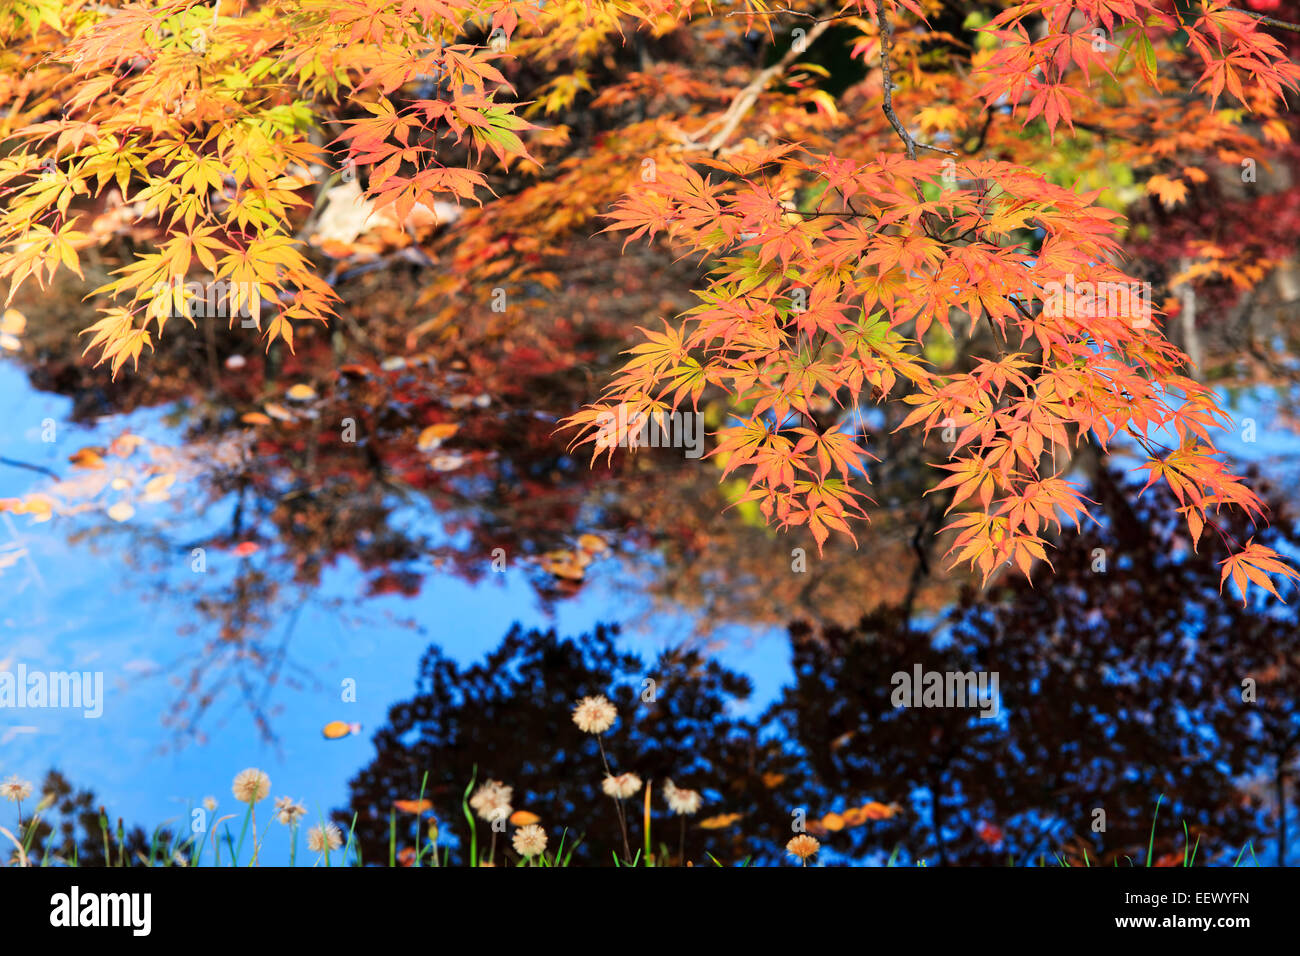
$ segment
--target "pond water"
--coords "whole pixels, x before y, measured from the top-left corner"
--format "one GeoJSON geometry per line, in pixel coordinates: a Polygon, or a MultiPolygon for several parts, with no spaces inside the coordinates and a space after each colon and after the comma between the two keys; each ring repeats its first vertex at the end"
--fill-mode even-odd
{"type": "MultiPolygon", "coordinates": [[[[1229,863],[1267,842],[1277,817],[1270,796],[1269,740],[1300,721],[1292,671],[1268,663],[1295,652],[1289,615],[1277,607],[1225,612],[1216,567],[1174,536],[1144,543],[1113,536],[1065,541],[1049,586],[1012,585],[959,599],[959,581],[934,573],[901,619],[917,513],[897,504],[874,522],[859,551],[837,545],[821,555],[762,527],[710,465],[665,449],[611,471],[571,456],[555,422],[582,400],[560,389],[541,351],[517,355],[493,376],[471,360],[393,361],[323,335],[303,337],[296,356],[242,357],[228,339],[204,358],[159,354],[159,368],[111,385],[57,352],[0,359],[0,498],[25,502],[0,512],[0,671],[102,674],[102,714],[91,718],[75,707],[0,710],[0,774],[38,782],[55,767],[93,805],[148,831],[164,824],[187,835],[192,811],[209,796],[240,826],[230,781],[247,766],[269,773],[273,791],[347,827],[355,815],[369,862],[388,853],[389,811],[428,781],[443,846],[464,850],[459,794],[476,772],[516,785],[516,808],[540,811],[548,827],[614,835],[616,822],[599,790],[600,754],[567,718],[576,697],[601,692],[619,699],[621,722],[608,737],[616,766],[702,789],[707,807],[689,830],[693,849],[775,863],[792,827],[806,822],[827,841],[822,862],[1044,862],[1057,853],[1140,853],[1156,813],[1162,860],[1181,854],[1183,820],[1202,840],[1203,860],[1229,863]],[[1001,673],[996,721],[959,708],[896,707],[893,678],[915,671],[1001,673]],[[1239,671],[1261,677],[1271,696],[1259,721],[1233,710],[1239,671]],[[337,740],[322,734],[334,722],[361,726],[337,740]],[[1089,827],[1099,807],[1112,814],[1109,832],[1089,827]],[[607,649],[599,624],[624,625],[607,649]],[[1096,575],[1098,544],[1114,564],[1096,575]]],[[[1232,454],[1286,477],[1298,443],[1276,428],[1267,442],[1225,441],[1232,454]]],[[[262,863],[288,862],[291,842],[265,802],[257,809],[262,863]]],[[[1262,394],[1235,397],[1233,416],[1266,429],[1273,413],[1262,394]]],[[[416,840],[405,819],[398,844],[416,840]]]]}
{"type": "MultiPolygon", "coordinates": [[[[642,613],[598,571],[579,595],[544,606],[523,572],[508,568],[474,583],[450,574],[432,574],[415,595],[366,595],[366,576],[346,557],[324,572],[319,586],[303,588],[273,608],[265,636],[283,657],[239,675],[214,673],[211,707],[186,734],[169,721],[216,626],[195,604],[195,580],[219,589],[241,558],[211,549],[202,577],[193,572],[190,552],[175,543],[203,540],[228,520],[233,501],[223,498],[193,512],[176,486],[172,500],[135,511],[129,537],[100,516],[89,522],[60,517],[36,524],[18,515],[0,515],[0,551],[13,561],[3,572],[1,670],[102,672],[106,695],[97,720],[70,708],[7,710],[0,716],[0,773],[37,781],[54,766],[78,786],[91,788],[109,811],[152,824],[182,819],[209,794],[229,813],[231,777],[242,768],[255,765],[270,774],[276,795],[293,795],[315,813],[347,805],[346,781],[374,754],[367,730],[383,723],[390,706],[411,694],[420,657],[431,642],[467,665],[492,650],[515,622],[577,636],[601,622],[626,622],[642,613]],[[129,568],[123,549],[158,550],[157,536],[169,541],[174,560],[129,568]],[[321,727],[338,720],[361,724],[362,733],[327,741],[321,727]],[[71,521],[109,535],[87,533],[69,541],[71,521]],[[344,681],[356,682],[355,701],[342,702],[344,681]]],[[[66,474],[69,454],[86,446],[106,446],[123,431],[169,445],[180,442],[179,430],[154,409],[109,416],[91,424],[69,422],[70,399],[34,390],[19,364],[0,361],[0,402],[10,426],[0,430],[0,458],[66,474]]],[[[719,658],[754,679],[755,695],[739,712],[756,712],[773,699],[789,672],[788,655],[751,630],[751,640],[727,643],[719,658]]],[[[691,620],[659,615],[653,628],[630,629],[621,641],[630,648],[651,652],[691,632],[691,620]]],[[[0,467],[0,497],[20,497],[50,485],[49,477],[11,463],[0,467]]],[[[287,838],[276,832],[261,858],[270,863],[287,861],[287,838]]],[[[398,517],[434,528],[440,519],[427,508],[408,506],[398,517]]],[[[226,661],[216,670],[240,670],[226,661]]]]}

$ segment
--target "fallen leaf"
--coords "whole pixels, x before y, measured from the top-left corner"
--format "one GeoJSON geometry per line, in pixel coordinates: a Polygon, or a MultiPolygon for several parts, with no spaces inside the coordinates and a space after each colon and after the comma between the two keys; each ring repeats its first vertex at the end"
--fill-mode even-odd
{"type": "Polygon", "coordinates": [[[422,800],[398,800],[394,801],[394,808],[403,813],[419,814],[431,809],[433,805],[430,800],[424,799],[422,800]]]}
{"type": "Polygon", "coordinates": [[[429,451],[434,450],[441,446],[442,442],[456,434],[459,429],[459,425],[455,423],[438,423],[427,427],[422,430],[417,440],[417,447],[422,451],[429,451]]]}
{"type": "Polygon", "coordinates": [[[136,449],[145,443],[145,439],[130,432],[126,432],[116,437],[109,445],[109,452],[121,458],[129,457],[136,449]]]}
{"type": "Polygon", "coordinates": [[[732,825],[742,818],[742,814],[738,813],[730,813],[713,816],[700,821],[697,826],[703,829],[721,829],[732,825]]]}
{"type": "Polygon", "coordinates": [[[78,450],[67,459],[76,467],[90,469],[102,469],[106,467],[102,457],[105,449],[97,447],[89,447],[78,450]]]}
{"type": "Polygon", "coordinates": [[[144,485],[144,499],[151,502],[165,500],[169,497],[168,490],[176,479],[176,475],[170,473],[153,477],[144,485]]]}
{"type": "Polygon", "coordinates": [[[892,808],[873,800],[862,807],[862,811],[868,820],[877,820],[888,819],[894,816],[894,812],[892,808]]]}
{"type": "Polygon", "coordinates": [[[286,394],[289,399],[297,401],[307,401],[317,398],[317,393],[311,386],[304,384],[296,384],[287,390],[286,394]]]}
{"type": "Polygon", "coordinates": [[[466,460],[462,455],[454,454],[442,454],[434,456],[430,461],[430,467],[439,472],[447,472],[456,470],[463,466],[466,460]]]}

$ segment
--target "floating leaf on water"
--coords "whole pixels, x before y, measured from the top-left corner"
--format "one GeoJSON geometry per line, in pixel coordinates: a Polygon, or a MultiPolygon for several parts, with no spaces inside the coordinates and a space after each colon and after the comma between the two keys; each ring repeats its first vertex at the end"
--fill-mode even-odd
{"type": "Polygon", "coordinates": [[[296,384],[287,390],[286,394],[289,399],[296,401],[309,401],[317,398],[317,393],[311,386],[304,384],[296,384]]]}
{"type": "Polygon", "coordinates": [[[168,473],[151,478],[144,486],[144,494],[147,500],[165,500],[168,496],[168,490],[175,481],[177,476],[173,473],[168,473]]]}
{"type": "Polygon", "coordinates": [[[90,469],[101,469],[106,467],[102,457],[105,450],[101,447],[86,447],[69,456],[68,460],[76,467],[90,469]]]}
{"type": "Polygon", "coordinates": [[[16,514],[27,514],[32,515],[32,523],[40,523],[51,519],[53,508],[53,500],[44,495],[36,494],[23,499],[5,499],[10,503],[7,509],[16,514]]]}
{"type": "Polygon", "coordinates": [[[340,739],[352,734],[359,734],[362,726],[358,723],[350,723],[342,721],[331,721],[322,728],[322,734],[327,739],[340,739]]]}
{"type": "Polygon", "coordinates": [[[703,829],[720,829],[728,827],[732,825],[742,818],[742,814],[738,813],[714,815],[701,821],[696,825],[703,829]]]}
{"type": "Polygon", "coordinates": [[[422,451],[430,451],[439,447],[444,440],[453,436],[459,430],[459,425],[455,423],[438,423],[427,427],[422,430],[417,440],[417,447],[422,451]]]}
{"type": "Polygon", "coordinates": [[[402,813],[419,814],[431,810],[433,805],[431,801],[426,799],[420,800],[396,800],[393,805],[395,809],[402,813]]]}
{"type": "Polygon", "coordinates": [[[121,501],[114,504],[107,509],[108,516],[115,522],[124,522],[130,519],[136,513],[134,508],[129,502],[121,501]]]}
{"type": "Polygon", "coordinates": [[[546,553],[539,560],[540,565],[544,570],[558,578],[573,581],[580,581],[584,579],[585,573],[584,567],[575,560],[575,555],[568,551],[559,550],[546,553]]]}
{"type": "Polygon", "coordinates": [[[896,812],[894,808],[872,800],[861,809],[868,820],[880,820],[892,818],[896,812]]]}
{"type": "Polygon", "coordinates": [[[109,452],[121,458],[127,458],[139,447],[145,443],[145,439],[130,432],[126,432],[114,438],[109,447],[109,452]]]}
{"type": "Polygon", "coordinates": [[[454,453],[450,454],[442,454],[434,456],[430,461],[430,466],[433,470],[441,472],[447,472],[456,470],[463,466],[466,460],[463,456],[454,453]]]}

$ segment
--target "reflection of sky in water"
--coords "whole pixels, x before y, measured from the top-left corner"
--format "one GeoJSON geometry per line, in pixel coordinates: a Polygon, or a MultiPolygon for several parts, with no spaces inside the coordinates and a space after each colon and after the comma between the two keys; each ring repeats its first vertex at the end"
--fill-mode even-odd
{"type": "MultiPolygon", "coordinates": [[[[228,501],[190,517],[184,509],[191,500],[178,484],[173,502],[141,506],[127,523],[61,517],[36,525],[26,516],[0,515],[0,553],[21,544],[30,554],[0,572],[0,669],[102,670],[107,698],[100,720],[56,709],[0,711],[0,778],[15,774],[38,783],[48,768],[58,767],[75,786],[90,788],[111,814],[147,827],[172,818],[183,824],[187,806],[213,794],[221,804],[218,815],[238,811],[228,788],[236,771],[258,765],[272,777],[272,796],[290,796],[306,804],[313,815],[346,805],[346,781],[374,755],[369,735],[384,723],[390,706],[410,696],[424,647],[434,642],[464,665],[495,648],[514,622],[576,636],[602,620],[625,623],[624,645],[648,658],[665,642],[687,636],[690,621],[642,618],[642,610],[613,562],[601,563],[577,597],[557,602],[553,619],[541,611],[535,593],[520,570],[474,584],[432,571],[417,597],[384,596],[360,600],[366,579],[347,558],[326,570],[298,614],[288,646],[289,673],[301,677],[301,688],[282,682],[270,688],[266,702],[277,744],[265,744],[236,689],[226,690],[200,724],[210,741],[162,751],[177,737],[162,721],[182,692],[169,678],[186,676],[215,627],[195,620],[194,595],[174,590],[196,583],[183,542],[203,541],[230,526],[228,501]],[[175,555],[154,571],[160,553],[138,554],[140,569],[123,563],[128,531],[153,526],[165,530],[175,555]],[[319,730],[334,719],[363,724],[361,736],[326,742],[319,730]],[[119,531],[96,541],[68,542],[70,532],[88,525],[119,531]],[[340,702],[340,683],[354,678],[359,700],[353,705],[340,702]]],[[[20,367],[0,361],[0,403],[8,419],[0,434],[0,455],[73,477],[67,456],[85,445],[105,443],[126,428],[167,445],[177,443],[163,410],[146,410],[90,428],[66,424],[69,400],[31,390],[20,367]],[[41,442],[44,419],[57,422],[58,442],[41,442]]],[[[1238,430],[1219,439],[1236,463],[1258,462],[1271,478],[1288,481],[1300,459],[1300,437],[1276,423],[1272,389],[1257,389],[1223,396],[1238,430]],[[1244,442],[1241,429],[1249,418],[1255,419],[1255,442],[1244,442]]],[[[750,676],[757,686],[746,715],[755,717],[789,677],[789,658],[782,631],[761,635],[737,627],[717,654],[724,663],[750,676]]],[[[43,486],[48,479],[29,470],[0,464],[0,497],[24,495],[43,486]]],[[[227,550],[207,548],[206,589],[226,581],[236,558],[227,550]]],[[[394,511],[393,521],[439,539],[428,512],[415,504],[394,511]]],[[[286,830],[274,824],[263,859],[270,863],[287,860],[286,830]]],[[[288,628],[290,615],[280,613],[263,643],[275,648],[288,628]]],[[[274,605],[284,612],[297,604],[295,586],[287,584],[274,605]]],[[[13,807],[0,804],[0,826],[12,823],[13,807]]],[[[270,820],[271,801],[260,805],[259,824],[270,820]]],[[[1130,455],[1116,462],[1125,469],[1138,464],[1130,455]]]]}
{"type": "MultiPolygon", "coordinates": [[[[0,778],[15,774],[39,784],[48,768],[60,768],[75,786],[91,788],[110,814],[147,827],[175,817],[183,825],[187,806],[213,794],[220,803],[218,815],[235,811],[229,783],[244,766],[259,766],[272,777],[272,796],[291,796],[305,803],[313,815],[346,805],[346,781],[374,754],[369,734],[385,722],[389,706],[410,696],[423,650],[434,641],[463,664],[495,648],[514,622],[576,636],[601,620],[630,623],[627,597],[601,576],[618,573],[615,564],[604,564],[575,599],[558,602],[553,619],[545,617],[523,573],[509,572],[475,586],[447,575],[430,574],[417,598],[383,596],[352,603],[364,590],[364,578],[347,559],[323,572],[321,586],[302,609],[289,644],[288,659],[304,672],[302,689],[277,684],[268,700],[278,747],[264,743],[237,693],[227,693],[202,721],[210,741],[161,752],[175,737],[161,722],[181,691],[169,683],[169,674],[185,676],[212,629],[200,626],[197,634],[179,634],[195,614],[192,595],[169,596],[166,581],[194,583],[187,552],[177,550],[174,566],[158,572],[136,571],[121,563],[119,539],[110,537],[93,545],[67,542],[70,518],[33,525],[27,515],[0,515],[0,550],[20,543],[30,557],[0,571],[0,670],[24,662],[31,671],[103,670],[106,700],[100,720],[57,709],[0,711],[0,778]],[[362,723],[363,734],[336,741],[323,740],[320,727],[333,719],[362,723]],[[356,680],[358,702],[340,703],[340,684],[346,677],[356,680]],[[411,619],[418,630],[391,623],[411,619]]],[[[68,399],[32,391],[20,367],[0,361],[0,402],[8,423],[0,432],[0,455],[70,476],[67,455],[88,444],[105,443],[126,428],[163,443],[175,442],[157,409],[89,428],[67,425],[68,399]],[[57,443],[41,442],[41,422],[48,417],[57,422],[57,443]]],[[[748,709],[753,715],[775,696],[789,672],[788,652],[780,640],[732,641],[718,654],[724,663],[751,676],[756,692],[748,709]]],[[[180,528],[173,502],[140,507],[128,524],[165,520],[170,541],[194,541],[229,518],[224,505],[180,528]]],[[[657,620],[644,629],[627,628],[623,644],[649,658],[669,635],[684,635],[686,627],[657,620]]],[[[49,480],[33,471],[0,464],[0,498],[28,494],[49,480]]],[[[287,860],[285,829],[275,825],[264,861],[287,860]]],[[[236,560],[229,552],[207,549],[210,581],[220,583],[223,563],[236,560]]],[[[276,620],[266,643],[276,645],[288,621],[276,620]]],[[[12,805],[0,806],[0,824],[12,823],[12,805]]],[[[260,805],[259,823],[270,820],[270,801],[260,805]]],[[[179,484],[172,489],[181,504],[186,500],[179,484]]]]}

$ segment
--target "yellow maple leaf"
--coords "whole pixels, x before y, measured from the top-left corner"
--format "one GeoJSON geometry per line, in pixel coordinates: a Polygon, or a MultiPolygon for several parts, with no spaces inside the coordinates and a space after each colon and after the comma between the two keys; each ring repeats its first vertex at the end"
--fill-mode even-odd
{"type": "Polygon", "coordinates": [[[1158,197],[1163,205],[1167,208],[1177,205],[1185,200],[1187,192],[1187,184],[1180,179],[1171,179],[1162,175],[1157,175],[1150,178],[1146,185],[1146,191],[1158,197]]]}

